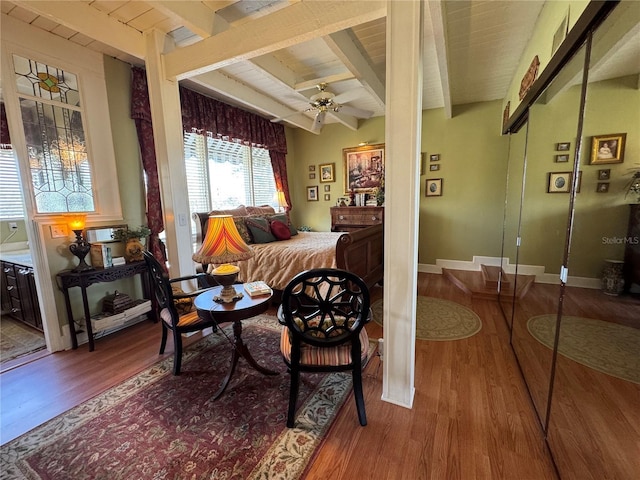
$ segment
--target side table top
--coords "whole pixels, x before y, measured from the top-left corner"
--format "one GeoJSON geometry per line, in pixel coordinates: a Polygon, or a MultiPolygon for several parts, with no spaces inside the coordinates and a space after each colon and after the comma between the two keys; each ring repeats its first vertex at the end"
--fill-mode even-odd
{"type": "Polygon", "coordinates": [[[237,292],[241,292],[245,295],[240,299],[229,303],[219,303],[214,301],[214,297],[220,294],[221,286],[214,287],[198,295],[194,300],[194,305],[197,310],[209,312],[215,317],[218,316],[221,321],[232,321],[246,319],[264,312],[268,309],[270,299],[272,298],[272,293],[251,297],[244,289],[244,284],[233,285],[237,292]]]}

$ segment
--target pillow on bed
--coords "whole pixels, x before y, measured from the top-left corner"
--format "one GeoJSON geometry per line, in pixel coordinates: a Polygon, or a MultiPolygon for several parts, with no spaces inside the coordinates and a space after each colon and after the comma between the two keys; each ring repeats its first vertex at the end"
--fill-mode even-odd
{"type": "Polygon", "coordinates": [[[208,215],[224,215],[241,216],[245,216],[249,215],[249,213],[244,205],[240,205],[234,209],[220,210],[212,210],[208,215]]]}
{"type": "Polygon", "coordinates": [[[277,220],[270,221],[270,227],[271,231],[277,240],[286,240],[291,238],[291,233],[289,228],[286,224],[281,221],[277,220]]]}
{"type": "Polygon", "coordinates": [[[278,214],[267,216],[267,218],[271,221],[279,221],[287,225],[290,231],[291,236],[297,235],[299,233],[298,232],[291,222],[289,217],[287,214],[283,213],[282,214],[278,214]]]}
{"type": "Polygon", "coordinates": [[[253,240],[247,226],[245,222],[246,217],[242,216],[234,216],[233,219],[237,229],[241,237],[246,244],[250,244],[253,243],[253,240]]]}
{"type": "Polygon", "coordinates": [[[267,214],[274,214],[275,212],[274,208],[271,206],[267,205],[264,205],[260,206],[247,206],[246,209],[248,215],[267,214]]]}
{"type": "Polygon", "coordinates": [[[245,217],[245,223],[249,230],[253,239],[254,243],[258,244],[263,243],[268,243],[276,241],[276,238],[271,231],[269,221],[263,217],[256,216],[256,217],[245,217]]]}

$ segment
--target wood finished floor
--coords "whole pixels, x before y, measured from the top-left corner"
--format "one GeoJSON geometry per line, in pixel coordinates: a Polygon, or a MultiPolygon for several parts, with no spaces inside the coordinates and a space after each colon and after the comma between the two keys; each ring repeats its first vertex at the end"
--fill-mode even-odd
{"type": "MultiPolygon", "coordinates": [[[[306,475],[307,479],[484,479],[557,479],[556,473],[544,443],[538,422],[508,341],[508,331],[496,301],[469,298],[440,275],[419,274],[419,294],[453,300],[474,310],[483,320],[483,329],[472,338],[451,342],[416,341],[416,391],[413,409],[408,409],[381,401],[382,369],[377,356],[368,364],[364,378],[368,427],[359,427],[352,396],[348,399],[306,475]]],[[[158,361],[159,326],[145,322],[99,340],[95,352],[88,352],[86,344],[75,351],[60,352],[0,374],[1,442],[6,442],[118,383],[158,361]]],[[[371,338],[382,337],[382,328],[372,322],[367,327],[371,338]]],[[[381,298],[381,289],[374,289],[373,298],[381,298]]],[[[172,349],[169,344],[164,358],[171,355],[172,349]]],[[[196,341],[199,336],[195,335],[187,341],[196,341]]]]}

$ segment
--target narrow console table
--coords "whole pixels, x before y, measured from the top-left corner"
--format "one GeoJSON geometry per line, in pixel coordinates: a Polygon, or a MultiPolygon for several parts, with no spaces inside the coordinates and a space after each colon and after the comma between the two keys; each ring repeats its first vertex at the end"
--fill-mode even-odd
{"type": "MultiPolygon", "coordinates": [[[[89,345],[89,351],[93,351],[95,347],[91,317],[87,294],[87,288],[92,285],[98,283],[111,282],[141,274],[145,298],[153,299],[151,304],[155,305],[150,288],[148,270],[145,262],[141,261],[107,268],[97,268],[93,270],[78,272],[67,270],[62,271],[57,274],[60,288],[64,294],[68,320],[73,349],[77,349],[78,345],[72,309],[68,290],[74,287],[81,287],[85,323],[87,330],[89,345]]],[[[155,308],[149,307],[148,311],[153,321],[156,322],[155,308]]]]}

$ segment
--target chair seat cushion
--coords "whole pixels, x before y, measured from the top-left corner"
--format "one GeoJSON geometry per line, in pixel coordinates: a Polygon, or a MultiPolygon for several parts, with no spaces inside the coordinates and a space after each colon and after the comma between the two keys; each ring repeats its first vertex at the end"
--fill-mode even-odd
{"type": "MultiPolygon", "coordinates": [[[[202,321],[198,315],[197,311],[192,311],[180,316],[179,319],[178,326],[184,326],[193,325],[198,323],[202,321]]],[[[168,308],[161,309],[160,315],[161,319],[168,325],[172,327],[171,313],[168,308]]]]}
{"type": "MultiPolygon", "coordinates": [[[[317,347],[307,344],[303,344],[301,350],[301,365],[322,365],[339,366],[351,364],[351,343],[346,343],[335,347],[317,347]]],[[[284,325],[281,333],[280,346],[281,352],[287,363],[291,363],[291,342],[288,328],[284,325]]],[[[367,333],[365,328],[362,328],[359,337],[361,344],[361,359],[363,366],[366,362],[369,348],[369,342],[367,333]]]]}

